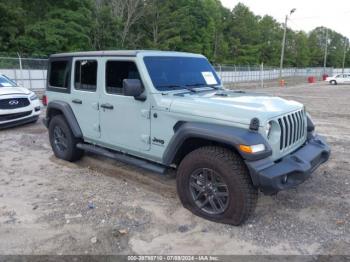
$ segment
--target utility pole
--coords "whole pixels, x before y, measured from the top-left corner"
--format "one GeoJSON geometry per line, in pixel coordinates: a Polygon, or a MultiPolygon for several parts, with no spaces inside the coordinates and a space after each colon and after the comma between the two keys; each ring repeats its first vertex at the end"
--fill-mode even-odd
{"type": "MultiPolygon", "coordinates": [[[[280,83],[282,80],[282,74],[284,58],[285,49],[286,37],[287,27],[288,17],[288,13],[285,18],[284,29],[282,44],[281,54],[280,63],[280,70],[279,75],[280,83]]],[[[296,10],[294,7],[290,12],[289,16],[290,15],[292,15],[296,10]]]]}
{"type": "Polygon", "coordinates": [[[342,73],[344,74],[345,61],[346,57],[348,43],[348,39],[346,37],[344,40],[344,51],[343,55],[342,68],[342,73]]]}
{"type": "Polygon", "coordinates": [[[23,73],[22,60],[20,55],[18,51],[17,53],[19,60],[20,71],[21,81],[21,85],[23,86],[24,85],[23,78],[23,73]]]}
{"type": "Polygon", "coordinates": [[[327,61],[328,47],[328,27],[326,30],[325,48],[324,59],[324,75],[326,72],[327,61]]]}

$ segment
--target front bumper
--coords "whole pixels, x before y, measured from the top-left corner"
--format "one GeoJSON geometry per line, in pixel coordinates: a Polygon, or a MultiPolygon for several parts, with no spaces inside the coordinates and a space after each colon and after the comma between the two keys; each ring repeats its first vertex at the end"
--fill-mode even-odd
{"type": "Polygon", "coordinates": [[[0,129],[3,129],[16,126],[33,122],[37,121],[41,113],[41,106],[39,100],[33,100],[29,106],[16,109],[2,110],[0,110],[0,129]]]}
{"type": "Polygon", "coordinates": [[[251,174],[254,185],[259,187],[264,194],[273,194],[279,191],[295,187],[303,182],[310,177],[311,173],[317,169],[320,165],[328,160],[330,155],[330,148],[327,144],[324,138],[317,135],[309,135],[307,142],[296,151],[284,157],[278,161],[273,161],[269,158],[256,161],[245,161],[251,174]]]}
{"type": "Polygon", "coordinates": [[[2,123],[0,123],[0,130],[3,129],[13,127],[30,123],[35,122],[39,119],[39,115],[35,115],[22,119],[14,120],[10,122],[2,123]]]}

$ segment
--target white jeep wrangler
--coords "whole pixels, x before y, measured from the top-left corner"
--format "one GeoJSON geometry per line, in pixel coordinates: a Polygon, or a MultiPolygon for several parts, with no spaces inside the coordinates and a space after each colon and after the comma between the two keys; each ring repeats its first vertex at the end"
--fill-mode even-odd
{"type": "Polygon", "coordinates": [[[213,221],[238,225],[245,221],[255,208],[259,189],[267,195],[293,187],[305,181],[315,169],[329,159],[330,149],[324,140],[314,133],[314,126],[303,105],[297,102],[264,95],[224,89],[218,76],[206,58],[201,55],[176,52],[144,51],[102,51],[58,54],[50,56],[46,95],[48,99],[47,115],[44,121],[49,130],[50,141],[55,155],[63,160],[74,161],[80,159],[85,151],[90,151],[150,170],[163,173],[168,169],[177,169],[177,189],[182,204],[195,214],[213,221]]]}

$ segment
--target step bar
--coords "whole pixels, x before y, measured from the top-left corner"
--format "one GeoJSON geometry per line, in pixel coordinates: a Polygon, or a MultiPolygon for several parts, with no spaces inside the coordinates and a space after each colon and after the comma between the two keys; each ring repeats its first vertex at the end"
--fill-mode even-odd
{"type": "Polygon", "coordinates": [[[161,174],[165,174],[167,167],[163,166],[159,164],[149,162],[135,157],[118,152],[103,148],[95,145],[84,143],[77,143],[77,148],[99,155],[107,157],[118,161],[138,167],[146,170],[161,174]]]}

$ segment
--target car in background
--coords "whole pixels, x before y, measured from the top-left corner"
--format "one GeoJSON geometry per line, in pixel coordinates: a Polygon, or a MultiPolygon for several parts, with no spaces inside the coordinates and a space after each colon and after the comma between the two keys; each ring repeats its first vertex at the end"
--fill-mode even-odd
{"type": "Polygon", "coordinates": [[[38,96],[33,92],[25,88],[21,87],[15,82],[6,76],[0,73],[0,129],[11,127],[23,124],[33,123],[37,121],[39,117],[41,109],[41,105],[38,96]]]}
{"type": "Polygon", "coordinates": [[[327,77],[325,81],[326,81],[333,85],[342,84],[350,84],[350,73],[346,73],[342,74],[338,74],[331,77],[327,77]]]}

